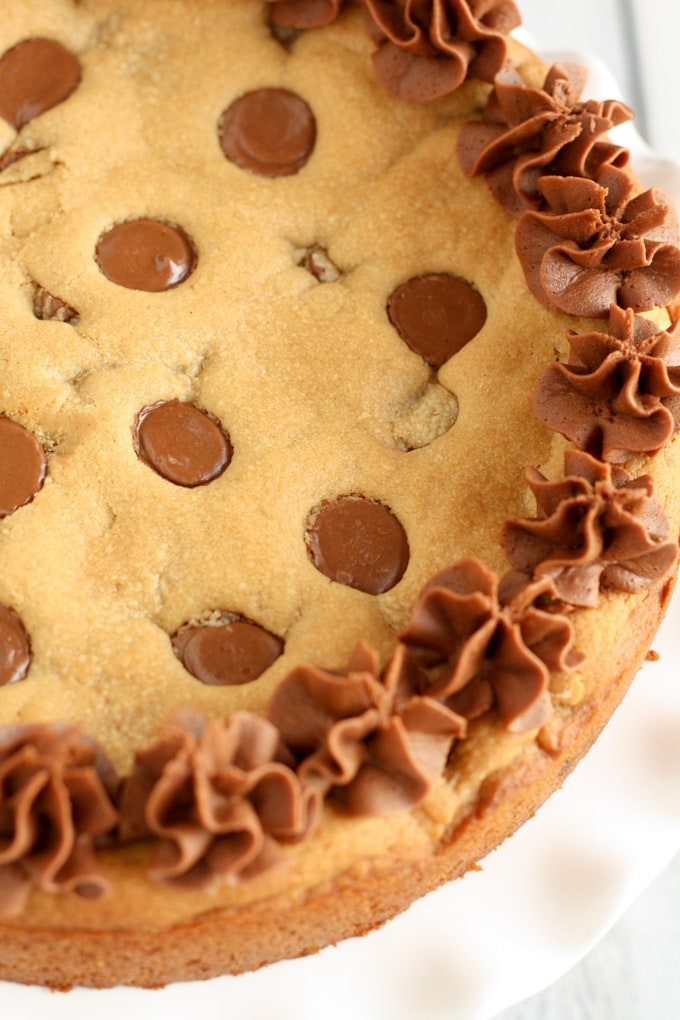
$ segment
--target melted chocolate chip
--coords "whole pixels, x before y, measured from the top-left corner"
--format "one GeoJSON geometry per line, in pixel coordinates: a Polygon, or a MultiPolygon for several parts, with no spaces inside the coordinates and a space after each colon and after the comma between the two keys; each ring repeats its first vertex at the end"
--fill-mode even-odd
{"type": "Polygon", "coordinates": [[[313,245],[307,248],[297,250],[295,254],[296,264],[306,270],[321,283],[336,282],[342,275],[340,271],[330,258],[327,251],[319,245],[313,245]]]}
{"type": "Polygon", "coordinates": [[[308,104],[297,94],[282,88],[265,88],[244,94],[232,103],[222,114],[219,124],[219,138],[225,156],[242,168],[267,177],[275,177],[295,174],[306,164],[314,148],[316,137],[316,121],[308,104]]]}
{"type": "Polygon", "coordinates": [[[288,51],[292,50],[294,44],[302,33],[302,30],[288,26],[280,25],[273,21],[270,21],[270,31],[273,38],[280,43],[282,47],[288,51]]]}
{"type": "Polygon", "coordinates": [[[223,621],[212,625],[194,624],[180,630],[172,638],[173,650],[189,673],[207,685],[239,685],[251,682],[263,674],[282,653],[284,645],[282,640],[258,625],[246,620],[226,617],[223,621]]]}
{"type": "Polygon", "coordinates": [[[42,487],[47,471],[47,460],[43,449],[34,436],[18,423],[0,414],[0,518],[5,517],[30,502],[42,487]]]}
{"type": "Polygon", "coordinates": [[[164,221],[148,218],[141,218],[117,223],[99,237],[96,248],[96,261],[103,274],[112,282],[129,289],[153,292],[168,290],[183,282],[194,271],[197,261],[197,255],[192,241],[180,227],[164,221]]]}
{"type": "Polygon", "coordinates": [[[81,79],[81,67],[76,57],[56,41],[42,38],[30,38],[19,43],[4,54],[0,60],[0,115],[18,130],[34,118],[67,99],[78,86],[81,79]]]}
{"type": "Polygon", "coordinates": [[[146,407],[139,412],[133,431],[136,451],[140,459],[167,480],[184,487],[194,487],[208,483],[222,474],[230,462],[232,454],[232,447],[228,436],[216,419],[193,405],[175,399],[146,407]]]}
{"type": "Polygon", "coordinates": [[[0,687],[20,680],[24,678],[29,668],[31,659],[30,642],[25,629],[19,617],[14,610],[0,603],[0,687]]]}
{"type": "Polygon", "coordinates": [[[51,294],[41,286],[35,284],[33,300],[33,313],[37,319],[47,321],[58,321],[75,325],[80,321],[79,313],[63,300],[51,294]]]}
{"type": "Polygon", "coordinates": [[[444,273],[433,273],[409,279],[392,293],[387,304],[388,317],[404,342],[434,368],[439,368],[473,338],[484,325],[486,318],[486,305],[478,291],[464,279],[444,273]]]}
{"type": "Polygon", "coordinates": [[[402,577],[409,561],[409,546],[403,527],[394,514],[384,504],[351,494],[324,505],[313,515],[307,534],[307,546],[310,557],[317,569],[332,580],[370,594],[379,594],[392,588],[402,577]]]}

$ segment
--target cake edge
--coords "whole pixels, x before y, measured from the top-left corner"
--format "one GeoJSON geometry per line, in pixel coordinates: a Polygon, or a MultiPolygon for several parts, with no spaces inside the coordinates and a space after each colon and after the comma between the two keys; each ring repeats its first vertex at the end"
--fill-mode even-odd
{"type": "Polygon", "coordinates": [[[312,890],[304,899],[283,903],[266,899],[235,911],[219,908],[185,923],[164,928],[136,927],[132,929],[70,930],[66,927],[22,927],[0,924],[0,950],[4,980],[26,984],[37,984],[64,991],[76,986],[103,988],[124,984],[153,989],[173,982],[200,980],[254,970],[285,959],[310,955],[351,936],[367,934],[403,911],[416,900],[469,871],[483,869],[483,859],[523,825],[562,784],[605,727],[642,664],[668,606],[675,581],[629,601],[627,638],[621,652],[634,664],[620,671],[600,697],[594,695],[566,710],[560,750],[550,753],[534,742],[523,749],[523,761],[488,775],[468,813],[425,860],[394,862],[387,871],[372,867],[359,878],[345,876],[331,884],[312,890]],[[340,895],[343,911],[336,909],[340,895]]]}

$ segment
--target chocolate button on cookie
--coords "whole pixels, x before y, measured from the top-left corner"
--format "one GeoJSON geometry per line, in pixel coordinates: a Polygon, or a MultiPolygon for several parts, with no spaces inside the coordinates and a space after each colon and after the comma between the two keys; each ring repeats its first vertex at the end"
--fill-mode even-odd
{"type": "Polygon", "coordinates": [[[5,517],[30,502],[42,487],[47,471],[47,461],[43,448],[31,433],[18,423],[7,417],[0,415],[0,518],[5,517]]]}
{"type": "Polygon", "coordinates": [[[208,483],[221,475],[231,461],[232,447],[228,436],[218,421],[210,415],[189,403],[173,400],[155,404],[142,409],[137,417],[133,431],[135,449],[140,459],[165,479],[183,487],[194,487],[208,483]]]}
{"type": "Polygon", "coordinates": [[[380,594],[394,587],[404,574],[409,561],[409,547],[405,531],[396,516],[382,503],[350,494],[323,505],[312,514],[306,538],[309,556],[317,569],[332,580],[371,594],[380,594]]]}
{"type": "Polygon", "coordinates": [[[478,333],[486,321],[486,305],[481,295],[468,281],[445,273],[433,273],[410,279],[396,289],[388,299],[387,308],[388,317],[404,342],[434,368],[439,368],[478,333]]]}
{"type": "Polygon", "coordinates": [[[25,39],[4,53],[0,61],[0,115],[19,130],[31,120],[67,99],[78,86],[81,79],[81,66],[75,56],[55,40],[40,38],[25,39]]]}
{"type": "Polygon", "coordinates": [[[194,271],[197,261],[197,254],[194,245],[188,236],[179,226],[163,221],[150,218],[140,218],[117,223],[100,236],[96,248],[96,261],[102,273],[112,282],[129,289],[153,292],[161,292],[172,288],[183,282],[194,271]]]}
{"type": "Polygon", "coordinates": [[[193,624],[177,632],[172,639],[173,649],[187,671],[203,683],[209,685],[239,685],[251,682],[263,674],[283,652],[284,642],[260,626],[247,620],[227,618],[214,624],[193,624]]]}
{"type": "Polygon", "coordinates": [[[30,642],[24,626],[16,612],[7,606],[0,604],[0,687],[15,682],[24,678],[31,662],[30,642]]]}
{"type": "Polygon", "coordinates": [[[219,123],[219,138],[225,156],[242,168],[267,177],[275,177],[295,174],[306,164],[313,150],[316,139],[316,120],[308,104],[296,93],[280,88],[265,88],[244,94],[232,103],[223,113],[219,123]]]}

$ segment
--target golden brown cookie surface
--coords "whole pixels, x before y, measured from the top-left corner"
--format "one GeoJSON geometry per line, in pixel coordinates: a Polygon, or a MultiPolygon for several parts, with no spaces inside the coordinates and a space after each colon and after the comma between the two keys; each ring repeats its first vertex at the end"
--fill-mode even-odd
{"type": "Polygon", "coordinates": [[[271,36],[260,4],[200,3],[200,17],[188,18],[183,4],[31,4],[3,25],[2,46],[52,32],[82,65],[82,80],[70,96],[24,126],[16,143],[33,151],[8,169],[19,181],[2,192],[3,257],[12,267],[3,284],[3,347],[9,360],[2,411],[41,441],[49,462],[46,483],[31,503],[3,522],[4,591],[31,634],[32,664],[25,682],[5,692],[0,717],[27,721],[68,715],[104,742],[121,766],[168,712],[188,704],[222,715],[240,707],[261,708],[277,679],[301,658],[341,665],[360,633],[386,650],[424,580],[436,567],[489,545],[507,511],[522,509],[516,483],[527,460],[544,463],[552,439],[527,415],[530,379],[552,348],[540,335],[548,316],[534,304],[522,336],[499,345],[525,295],[516,267],[494,254],[512,235],[505,217],[489,205],[481,182],[466,183],[450,157],[457,127],[450,114],[472,105],[474,85],[442,108],[402,107],[398,118],[366,65],[366,41],[352,53],[348,25],[304,36],[289,53],[271,36]],[[328,579],[307,554],[306,529],[317,507],[350,495],[382,505],[404,532],[407,552],[385,594],[370,594],[328,579]],[[224,113],[238,98],[269,86],[304,100],[317,136],[304,165],[277,179],[224,158],[224,113]],[[277,636],[286,646],[280,660],[247,690],[208,690],[187,673],[172,651],[171,636],[188,621],[226,612],[247,618],[277,636]],[[407,281],[442,272],[471,284],[487,317],[468,344],[436,370],[405,344],[386,313],[390,295],[407,281]],[[167,426],[164,470],[151,467],[137,424],[142,416],[148,433],[161,408],[181,408],[194,420],[167,426]],[[201,421],[233,445],[231,460],[204,449],[206,480],[197,486],[182,458],[200,457],[196,428],[201,421]],[[37,286],[78,312],[77,323],[34,318],[31,295],[37,286]],[[299,250],[325,248],[341,275],[327,284],[297,264],[299,250]],[[512,434],[517,416],[526,417],[527,435],[496,456],[495,437],[512,434]],[[485,229],[451,229],[471,205],[486,213],[485,229]]]}

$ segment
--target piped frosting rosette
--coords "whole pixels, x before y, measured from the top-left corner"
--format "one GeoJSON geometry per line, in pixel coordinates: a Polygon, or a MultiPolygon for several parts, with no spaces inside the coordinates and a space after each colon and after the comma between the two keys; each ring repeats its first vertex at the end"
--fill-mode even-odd
{"type": "Polygon", "coordinates": [[[649,474],[634,478],[621,468],[604,463],[581,451],[566,450],[564,460],[565,478],[551,482],[535,469],[527,469],[527,480],[536,500],[539,515],[534,519],[512,518],[503,527],[501,542],[509,561],[515,569],[531,577],[548,577],[553,580],[558,597],[573,606],[592,607],[598,605],[601,588],[635,593],[665,580],[673,569],[677,556],[677,542],[669,536],[668,520],[653,495],[653,483],[649,474]]]}
{"type": "Polygon", "coordinates": [[[409,809],[423,798],[441,775],[454,741],[465,735],[466,720],[446,706],[418,690],[418,671],[402,647],[398,648],[381,676],[377,653],[361,642],[345,670],[335,672],[307,665],[294,669],[277,689],[269,707],[269,716],[298,762],[297,771],[302,781],[318,789],[351,815],[382,815],[409,809]]]}
{"type": "Polygon", "coordinates": [[[236,881],[257,875],[282,862],[281,844],[297,842],[304,838],[317,820],[320,801],[314,788],[303,789],[295,773],[279,759],[279,733],[268,721],[242,711],[223,722],[209,721],[197,713],[186,713],[169,722],[157,743],[139,752],[122,794],[120,836],[123,842],[153,837],[160,845],[150,874],[157,880],[178,886],[208,890],[226,879],[236,881]]]}
{"type": "Polygon", "coordinates": [[[390,94],[408,102],[428,102],[453,92],[469,77],[491,82],[506,59],[507,51],[505,36],[520,23],[519,11],[512,0],[394,0],[363,0],[368,31],[377,47],[373,60],[377,75],[390,94]]]}
{"type": "Polygon", "coordinates": [[[400,637],[418,664],[429,670],[429,696],[442,699],[453,710],[472,720],[495,708],[508,732],[529,732],[540,726],[551,714],[549,682],[551,673],[570,671],[582,661],[582,656],[572,649],[573,630],[567,617],[541,609],[537,601],[554,593],[548,579],[513,586],[499,585],[495,574],[471,557],[434,576],[424,588],[406,629],[400,637]]]}
{"type": "Polygon", "coordinates": [[[540,177],[556,175],[595,179],[606,165],[625,166],[630,158],[627,150],[604,137],[613,127],[632,119],[632,109],[617,100],[600,101],[580,98],[586,82],[586,71],[580,64],[556,63],[550,68],[541,89],[527,86],[515,68],[509,63],[499,70],[481,119],[464,124],[459,137],[458,156],[462,168],[468,176],[484,175],[494,197],[513,215],[542,207],[543,199],[537,187],[540,177]]]}
{"type": "Polygon", "coordinates": [[[608,462],[625,461],[632,454],[655,455],[669,443],[680,427],[680,336],[678,322],[668,329],[661,329],[648,319],[612,304],[609,315],[608,332],[594,331],[581,334],[569,331],[570,359],[568,363],[556,363],[548,367],[539,379],[534,396],[534,410],[538,419],[549,428],[559,432],[581,449],[608,462]]]}
{"type": "Polygon", "coordinates": [[[0,916],[20,913],[32,888],[52,893],[70,891],[84,898],[95,899],[107,892],[108,886],[97,861],[96,849],[111,843],[118,818],[116,805],[118,778],[99,746],[76,728],[63,724],[41,724],[0,728],[0,916]]]}
{"type": "Polygon", "coordinates": [[[546,203],[544,210],[524,212],[518,223],[516,233],[516,249],[529,289],[538,300],[549,308],[570,314],[591,317],[607,317],[612,303],[638,312],[669,304],[680,289],[680,254],[677,217],[668,197],[653,189],[636,195],[630,174],[609,165],[600,174],[597,182],[573,177],[548,176],[540,179],[536,187],[546,203]]]}

